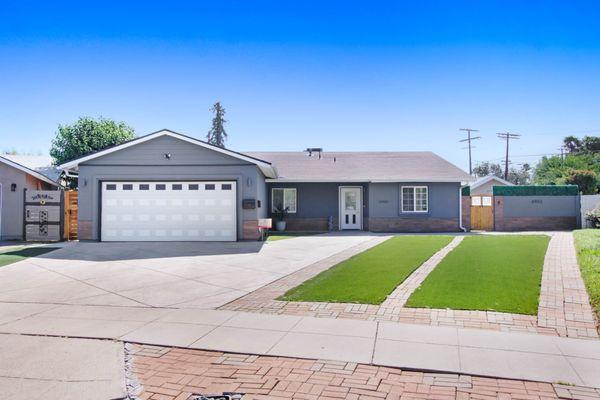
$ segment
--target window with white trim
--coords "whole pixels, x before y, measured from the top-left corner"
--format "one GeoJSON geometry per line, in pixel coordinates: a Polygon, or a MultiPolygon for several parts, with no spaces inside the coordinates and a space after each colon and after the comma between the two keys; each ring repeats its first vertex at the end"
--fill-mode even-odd
{"type": "Polygon", "coordinates": [[[272,188],[272,207],[271,211],[274,212],[278,209],[283,209],[287,208],[288,213],[296,213],[297,207],[297,193],[296,188],[272,188]]]}
{"type": "Polygon", "coordinates": [[[428,212],[428,186],[401,186],[401,212],[405,213],[414,212],[428,212]]]}

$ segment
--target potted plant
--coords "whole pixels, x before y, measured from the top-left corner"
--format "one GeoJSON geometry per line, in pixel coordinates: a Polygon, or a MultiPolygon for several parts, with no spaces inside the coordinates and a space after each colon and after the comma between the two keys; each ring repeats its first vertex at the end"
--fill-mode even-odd
{"type": "Polygon", "coordinates": [[[277,231],[285,231],[286,227],[286,223],[285,219],[288,213],[289,207],[285,207],[281,206],[280,207],[276,207],[273,214],[274,214],[277,220],[275,226],[277,231]]]}

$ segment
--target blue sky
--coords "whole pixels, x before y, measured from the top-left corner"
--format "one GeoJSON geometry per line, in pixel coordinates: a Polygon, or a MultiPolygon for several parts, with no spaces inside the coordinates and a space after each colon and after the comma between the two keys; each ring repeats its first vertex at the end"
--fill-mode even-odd
{"type": "Polygon", "coordinates": [[[227,108],[229,147],[238,150],[296,150],[319,146],[329,150],[432,150],[466,169],[467,158],[458,129],[468,127],[482,130],[473,153],[476,161],[501,159],[505,148],[494,133],[506,130],[524,135],[513,144],[514,162],[535,161],[537,154],[556,152],[564,135],[600,134],[600,3],[536,1],[464,2],[271,2],[131,2],[4,2],[0,6],[0,150],[46,153],[58,124],[72,122],[80,116],[104,116],[129,123],[140,135],[167,127],[202,139],[210,125],[209,107],[217,99],[227,108]]]}

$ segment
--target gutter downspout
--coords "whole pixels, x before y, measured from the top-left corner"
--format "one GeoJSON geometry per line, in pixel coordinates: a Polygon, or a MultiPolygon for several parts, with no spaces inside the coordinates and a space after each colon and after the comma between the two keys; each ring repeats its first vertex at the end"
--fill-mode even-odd
{"type": "Polygon", "coordinates": [[[467,231],[467,229],[463,226],[462,217],[462,186],[459,185],[458,193],[459,195],[459,227],[462,231],[466,233],[467,231]]]}

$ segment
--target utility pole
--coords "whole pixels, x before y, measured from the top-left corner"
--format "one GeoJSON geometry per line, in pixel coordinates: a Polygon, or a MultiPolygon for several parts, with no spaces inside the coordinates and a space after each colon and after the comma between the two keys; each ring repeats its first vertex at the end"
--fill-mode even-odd
{"type": "Polygon", "coordinates": [[[500,139],[504,140],[505,138],[506,142],[505,164],[504,179],[506,180],[508,179],[509,159],[509,141],[512,139],[519,139],[521,135],[519,134],[514,134],[507,132],[503,133],[497,133],[497,135],[500,139]]]}
{"type": "Polygon", "coordinates": [[[459,141],[460,142],[468,142],[469,158],[469,174],[472,175],[472,157],[471,150],[472,148],[471,143],[472,141],[480,138],[480,136],[473,137],[471,136],[471,132],[479,132],[478,130],[467,128],[461,128],[458,130],[462,131],[466,131],[467,133],[467,138],[459,141]]]}

